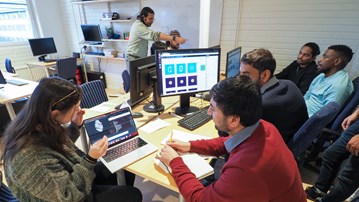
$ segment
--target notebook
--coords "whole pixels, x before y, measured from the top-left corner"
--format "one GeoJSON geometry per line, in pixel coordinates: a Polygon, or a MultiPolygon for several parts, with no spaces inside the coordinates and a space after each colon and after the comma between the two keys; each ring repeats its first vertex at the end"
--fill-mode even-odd
{"type": "Polygon", "coordinates": [[[139,137],[139,134],[131,113],[129,108],[125,108],[114,111],[98,116],[85,120],[84,121],[84,126],[90,141],[93,144],[105,135],[108,137],[109,146],[105,156],[100,159],[109,170],[113,173],[122,168],[137,161],[146,156],[158,150],[156,146],[139,137]]]}

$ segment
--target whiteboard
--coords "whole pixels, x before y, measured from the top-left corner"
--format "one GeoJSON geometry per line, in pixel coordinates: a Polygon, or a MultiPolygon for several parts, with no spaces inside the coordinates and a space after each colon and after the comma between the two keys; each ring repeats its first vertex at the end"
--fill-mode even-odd
{"type": "MultiPolygon", "coordinates": [[[[188,40],[185,44],[181,45],[181,48],[199,48],[199,33],[200,11],[200,0],[183,0],[179,1],[157,0],[145,0],[142,4],[143,7],[147,6],[152,8],[155,13],[155,20],[152,25],[151,29],[162,32],[168,34],[171,30],[175,29],[180,32],[182,37],[186,38],[188,40]]],[[[220,38],[221,24],[222,12],[223,0],[211,1],[211,13],[209,42],[209,46],[212,46],[220,44],[220,38]]]]}

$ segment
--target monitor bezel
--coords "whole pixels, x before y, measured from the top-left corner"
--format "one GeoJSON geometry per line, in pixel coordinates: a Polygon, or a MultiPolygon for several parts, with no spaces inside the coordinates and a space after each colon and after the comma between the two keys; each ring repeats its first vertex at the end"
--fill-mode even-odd
{"type": "Polygon", "coordinates": [[[103,38],[101,30],[100,25],[92,24],[81,24],[81,28],[84,39],[84,42],[93,43],[102,43],[103,38]],[[85,34],[84,28],[92,28],[91,31],[92,32],[94,32],[96,29],[96,34],[97,36],[95,37],[100,37],[95,40],[91,40],[85,39],[87,38],[85,37],[89,35],[86,35],[85,34]]]}

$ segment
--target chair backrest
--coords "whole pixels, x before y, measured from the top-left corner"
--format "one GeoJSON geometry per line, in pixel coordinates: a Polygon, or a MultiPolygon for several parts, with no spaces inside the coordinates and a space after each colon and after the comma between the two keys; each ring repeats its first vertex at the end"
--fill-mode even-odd
{"type": "Polygon", "coordinates": [[[300,157],[309,146],[314,139],[318,136],[321,131],[335,116],[339,112],[340,106],[335,102],[330,102],[310,117],[294,135],[292,139],[287,144],[289,148],[292,152],[296,160],[300,157]]]}
{"type": "Polygon", "coordinates": [[[76,82],[76,73],[77,63],[76,58],[70,57],[71,58],[66,58],[57,60],[56,66],[57,74],[60,77],[68,80],[72,80],[75,84],[76,82]]]}
{"type": "Polygon", "coordinates": [[[358,77],[353,80],[354,90],[353,94],[348,100],[344,106],[342,110],[336,117],[328,128],[336,131],[341,131],[341,124],[346,117],[347,117],[355,110],[359,103],[359,77],[358,77]]]}
{"type": "Polygon", "coordinates": [[[130,89],[130,82],[131,84],[129,72],[126,70],[125,69],[122,73],[123,85],[125,93],[128,93],[130,89]]]}
{"type": "Polygon", "coordinates": [[[108,98],[105,90],[105,86],[102,80],[96,80],[86,83],[82,84],[81,87],[83,91],[83,97],[81,103],[81,107],[84,108],[90,108],[100,104],[103,102],[108,101],[108,98]]]}
{"type": "Polygon", "coordinates": [[[5,66],[6,70],[10,73],[14,73],[15,74],[16,73],[14,68],[12,66],[11,60],[8,58],[6,58],[5,61],[5,66]]]}
{"type": "Polygon", "coordinates": [[[0,170],[0,180],[1,178],[0,185],[0,201],[13,202],[18,202],[18,201],[14,195],[12,194],[10,189],[3,183],[2,182],[2,173],[0,170]]]}

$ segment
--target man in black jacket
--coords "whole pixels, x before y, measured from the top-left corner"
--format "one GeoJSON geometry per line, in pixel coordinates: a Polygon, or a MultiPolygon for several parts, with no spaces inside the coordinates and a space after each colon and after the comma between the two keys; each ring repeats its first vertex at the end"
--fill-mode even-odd
{"type": "Polygon", "coordinates": [[[310,42],[303,45],[298,54],[297,59],[279,73],[275,75],[278,79],[285,79],[290,80],[295,83],[300,90],[303,95],[305,94],[309,87],[312,81],[318,74],[316,62],[315,63],[316,56],[320,54],[320,50],[318,45],[314,42],[310,42]]]}

